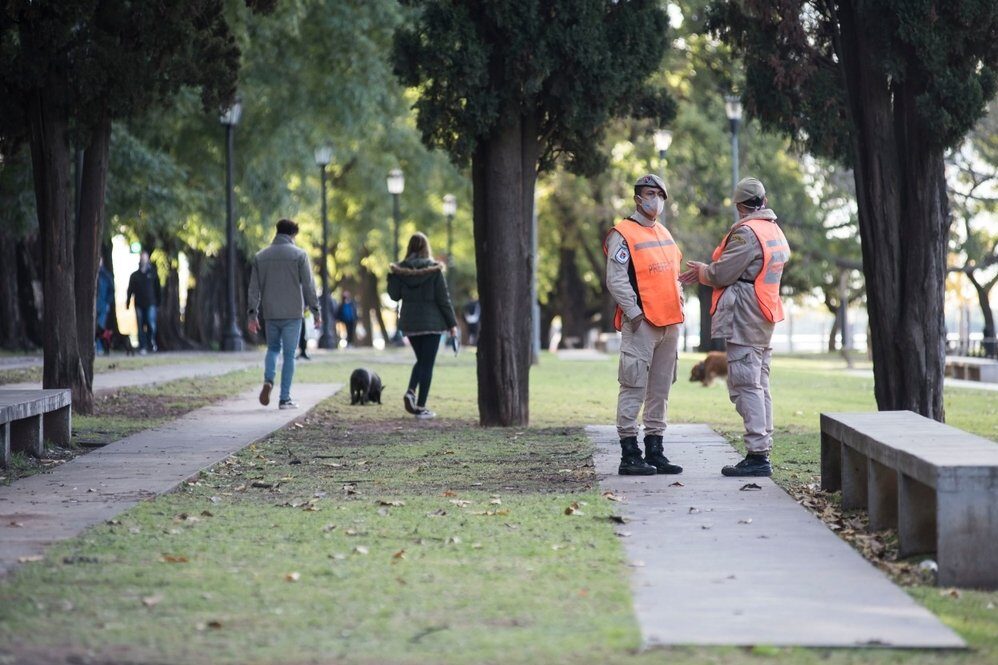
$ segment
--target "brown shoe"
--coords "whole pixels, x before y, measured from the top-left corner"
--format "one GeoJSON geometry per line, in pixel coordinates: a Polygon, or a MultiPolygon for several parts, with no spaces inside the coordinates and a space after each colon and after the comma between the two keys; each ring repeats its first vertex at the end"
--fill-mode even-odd
{"type": "Polygon", "coordinates": [[[259,396],[259,400],[261,404],[265,406],[269,405],[270,400],[270,396],[273,386],[273,382],[265,382],[262,388],[259,396]]]}

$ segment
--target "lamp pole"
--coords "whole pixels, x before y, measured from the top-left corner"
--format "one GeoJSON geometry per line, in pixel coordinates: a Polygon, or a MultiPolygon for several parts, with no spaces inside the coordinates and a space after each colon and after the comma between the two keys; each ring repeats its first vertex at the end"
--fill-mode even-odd
{"type": "MultiPolygon", "coordinates": [[[[739,179],[739,153],[738,134],[743,112],[743,107],[740,98],[735,95],[727,95],[725,98],[725,111],[730,124],[732,152],[732,192],[737,184],[739,179]]],[[[737,208],[735,208],[734,213],[735,223],[739,219],[737,208]]]]}
{"type": "Polygon", "coordinates": [[[226,351],[243,351],[244,341],[236,322],[236,302],[235,293],[236,285],[235,262],[236,258],[233,198],[233,165],[234,127],[238,124],[242,110],[241,103],[238,99],[220,115],[220,123],[225,127],[226,141],[226,300],[226,323],[221,342],[221,350],[226,351]]]}
{"type": "Polygon", "coordinates": [[[326,167],[332,162],[333,148],[329,145],[323,145],[315,149],[314,153],[316,165],[320,167],[321,197],[322,246],[320,257],[320,274],[322,294],[320,307],[321,323],[321,334],[318,341],[318,348],[331,349],[337,348],[336,341],[331,333],[331,314],[329,308],[329,302],[330,298],[327,272],[328,250],[329,246],[328,237],[326,178],[326,167]]]}
{"type": "MultiPolygon", "coordinates": [[[[387,188],[389,192],[393,197],[393,224],[394,246],[393,260],[399,260],[399,243],[400,207],[400,197],[404,190],[405,181],[403,172],[397,168],[391,170],[387,177],[387,188]]],[[[398,327],[399,307],[397,304],[396,311],[396,331],[393,337],[392,342],[397,345],[402,344],[402,334],[398,327]]]]}
{"type": "MultiPolygon", "coordinates": [[[[447,241],[446,254],[446,263],[449,271],[453,265],[452,254],[452,226],[453,220],[457,207],[456,197],[451,194],[446,194],[443,198],[443,210],[446,220],[447,241]]],[[[448,283],[449,281],[449,272],[448,274],[448,283]]]]}

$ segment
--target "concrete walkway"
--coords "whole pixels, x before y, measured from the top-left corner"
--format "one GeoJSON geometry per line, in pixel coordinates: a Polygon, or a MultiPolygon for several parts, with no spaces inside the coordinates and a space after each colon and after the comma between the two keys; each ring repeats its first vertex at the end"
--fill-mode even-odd
{"type": "MultiPolygon", "coordinates": [[[[158,365],[134,369],[125,369],[96,373],[94,377],[94,394],[110,392],[123,388],[157,384],[185,378],[216,376],[244,369],[262,366],[262,354],[258,354],[253,360],[238,360],[211,362],[158,365]]],[[[0,388],[7,390],[29,390],[42,388],[40,382],[25,382],[21,383],[0,384],[0,388]]]]}
{"type": "Polygon", "coordinates": [[[49,472],[22,479],[6,487],[0,487],[0,576],[17,564],[19,557],[41,554],[52,543],[75,536],[88,527],[111,518],[143,500],[171,490],[186,479],[302,416],[322,400],[333,395],[342,387],[336,384],[296,384],[294,395],[300,406],[299,410],[278,410],[275,403],[265,409],[257,402],[258,388],[222,403],[196,410],[161,427],[136,434],[77,458],[49,472]]]}
{"type": "Polygon", "coordinates": [[[904,592],[768,478],[725,478],[719,474],[720,467],[741,459],[732,446],[705,425],[670,425],[664,450],[669,459],[685,467],[680,476],[625,477],[616,474],[620,451],[614,427],[591,427],[586,430],[597,445],[596,466],[602,488],[627,498],[618,508],[629,522],[617,528],[633,568],[632,586],[636,611],[645,645],[763,645],[825,647],[884,646],[930,648],[965,648],[963,640],[904,592]],[[762,489],[741,491],[750,481],[762,489]]]}

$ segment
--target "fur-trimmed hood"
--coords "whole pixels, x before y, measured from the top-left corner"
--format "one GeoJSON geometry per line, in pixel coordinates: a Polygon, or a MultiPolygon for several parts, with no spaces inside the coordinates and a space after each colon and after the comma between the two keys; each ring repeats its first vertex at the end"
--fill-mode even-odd
{"type": "Polygon", "coordinates": [[[428,259],[411,257],[399,263],[394,263],[390,264],[390,273],[398,276],[405,282],[411,285],[417,285],[437,274],[445,271],[445,267],[443,263],[428,259]]]}

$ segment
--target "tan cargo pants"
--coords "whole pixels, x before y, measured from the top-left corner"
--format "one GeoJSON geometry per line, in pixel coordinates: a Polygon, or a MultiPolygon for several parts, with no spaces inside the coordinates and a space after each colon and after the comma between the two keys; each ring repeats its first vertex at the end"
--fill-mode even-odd
{"type": "Polygon", "coordinates": [[[662,435],[667,427],[668,400],[672,384],[676,381],[678,354],[679,325],[656,327],[644,321],[634,331],[630,322],[624,321],[622,325],[622,335],[618,373],[619,390],[617,410],[617,430],[620,437],[638,436],[638,414],[644,404],[643,419],[646,435],[662,435]]]}
{"type": "Polygon", "coordinates": [[[744,440],[748,453],[768,453],[772,446],[773,422],[770,388],[770,365],[772,349],[734,344],[728,342],[727,347],[728,373],[727,384],[730,398],[743,420],[745,429],[744,440]]]}

